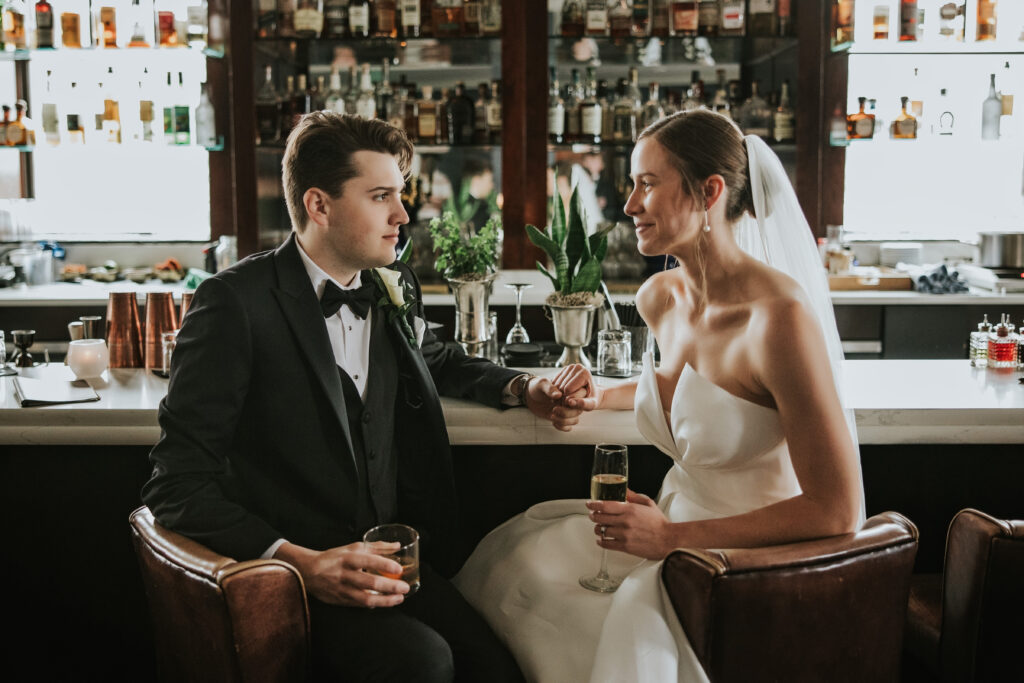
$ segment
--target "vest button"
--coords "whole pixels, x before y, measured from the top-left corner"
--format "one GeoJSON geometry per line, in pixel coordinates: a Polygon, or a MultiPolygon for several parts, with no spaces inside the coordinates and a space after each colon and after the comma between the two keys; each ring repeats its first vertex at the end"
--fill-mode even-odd
{"type": "Polygon", "coordinates": [[[366,424],[368,424],[371,420],[371,415],[370,411],[365,411],[362,417],[362,421],[366,424]]]}

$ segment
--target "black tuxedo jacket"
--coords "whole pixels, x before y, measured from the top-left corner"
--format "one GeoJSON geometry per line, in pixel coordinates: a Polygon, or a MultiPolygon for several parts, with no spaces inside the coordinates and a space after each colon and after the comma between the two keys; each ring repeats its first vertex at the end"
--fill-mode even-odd
{"type": "MultiPolygon", "coordinates": [[[[154,472],[141,494],[161,524],[238,560],[257,558],[279,538],[321,551],[360,539],[363,530],[355,528],[358,479],[341,383],[321,310],[293,235],[277,250],[255,255],[201,283],[177,339],[169,390],[158,412],[162,435],[150,455],[154,472]]],[[[457,543],[456,506],[450,449],[438,393],[500,407],[501,390],[517,373],[445,346],[427,330],[421,348],[414,348],[395,321],[387,322],[388,340],[394,345],[398,378],[395,421],[399,520],[416,527],[427,540],[423,552],[438,569],[450,573],[462,559],[457,543]]],[[[395,264],[421,301],[419,284],[406,264],[395,264]]],[[[422,304],[417,304],[409,314],[422,316],[422,304]]],[[[375,381],[375,368],[369,368],[368,383],[375,381]]],[[[387,316],[386,310],[375,309],[372,316],[387,316]]],[[[376,377],[394,376],[391,368],[376,377]]]]}

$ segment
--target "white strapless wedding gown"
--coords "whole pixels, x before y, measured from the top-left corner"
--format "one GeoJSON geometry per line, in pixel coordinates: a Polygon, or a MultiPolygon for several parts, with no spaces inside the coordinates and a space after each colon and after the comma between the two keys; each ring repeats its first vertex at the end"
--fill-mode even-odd
{"type": "MultiPolygon", "coordinates": [[[[708,680],[678,621],[660,579],[661,563],[610,551],[608,568],[613,576],[627,576],[616,594],[599,594],[580,587],[578,577],[596,573],[601,557],[583,500],[557,500],[538,504],[492,531],[476,549],[454,581],[468,600],[479,610],[516,657],[527,679],[544,683],[654,683],[708,680]]],[[[636,393],[635,409],[639,430],[647,439],[674,460],[657,500],[660,508],[672,522],[735,516],[789,498],[799,493],[777,412],[733,395],[686,366],[677,383],[670,408],[663,410],[654,371],[653,354],[647,353],[636,393]]]]}

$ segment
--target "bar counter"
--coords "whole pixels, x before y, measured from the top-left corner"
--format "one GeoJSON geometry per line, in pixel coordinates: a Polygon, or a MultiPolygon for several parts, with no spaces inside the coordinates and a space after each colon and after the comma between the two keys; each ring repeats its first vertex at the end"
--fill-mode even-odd
{"type": "MultiPolygon", "coordinates": [[[[1024,386],[1018,382],[1021,372],[971,368],[966,360],[847,360],[845,366],[847,404],[855,410],[860,440],[862,444],[1024,444],[1024,386]]],[[[12,377],[0,378],[0,444],[49,445],[153,445],[159,437],[156,410],[167,389],[167,381],[143,369],[107,369],[102,378],[88,381],[102,398],[99,402],[20,408],[14,395],[12,377]]],[[[458,446],[584,445],[607,441],[637,445],[646,443],[636,428],[632,411],[604,411],[583,415],[580,424],[569,433],[560,432],[522,408],[500,411],[466,401],[444,398],[443,406],[451,442],[458,446]]],[[[49,377],[63,382],[74,379],[69,369],[61,364],[24,370],[26,376],[49,377]]],[[[553,368],[533,369],[536,374],[552,375],[553,368]]],[[[609,384],[620,381],[600,377],[599,382],[609,384]]]]}

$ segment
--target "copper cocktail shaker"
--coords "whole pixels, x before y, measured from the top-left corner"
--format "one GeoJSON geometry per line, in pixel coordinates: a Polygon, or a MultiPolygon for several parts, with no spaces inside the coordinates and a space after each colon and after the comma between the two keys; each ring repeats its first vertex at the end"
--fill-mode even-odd
{"type": "Polygon", "coordinates": [[[186,314],[191,304],[194,292],[189,291],[181,293],[180,313],[179,311],[178,321],[179,327],[183,322],[186,314]]]}
{"type": "Polygon", "coordinates": [[[110,357],[109,368],[143,367],[142,334],[138,306],[135,292],[113,292],[109,294],[107,313],[107,343],[110,357]]]}
{"type": "Polygon", "coordinates": [[[163,368],[163,353],[162,334],[177,329],[177,319],[172,292],[151,292],[147,294],[145,310],[144,368],[163,368]]]}

